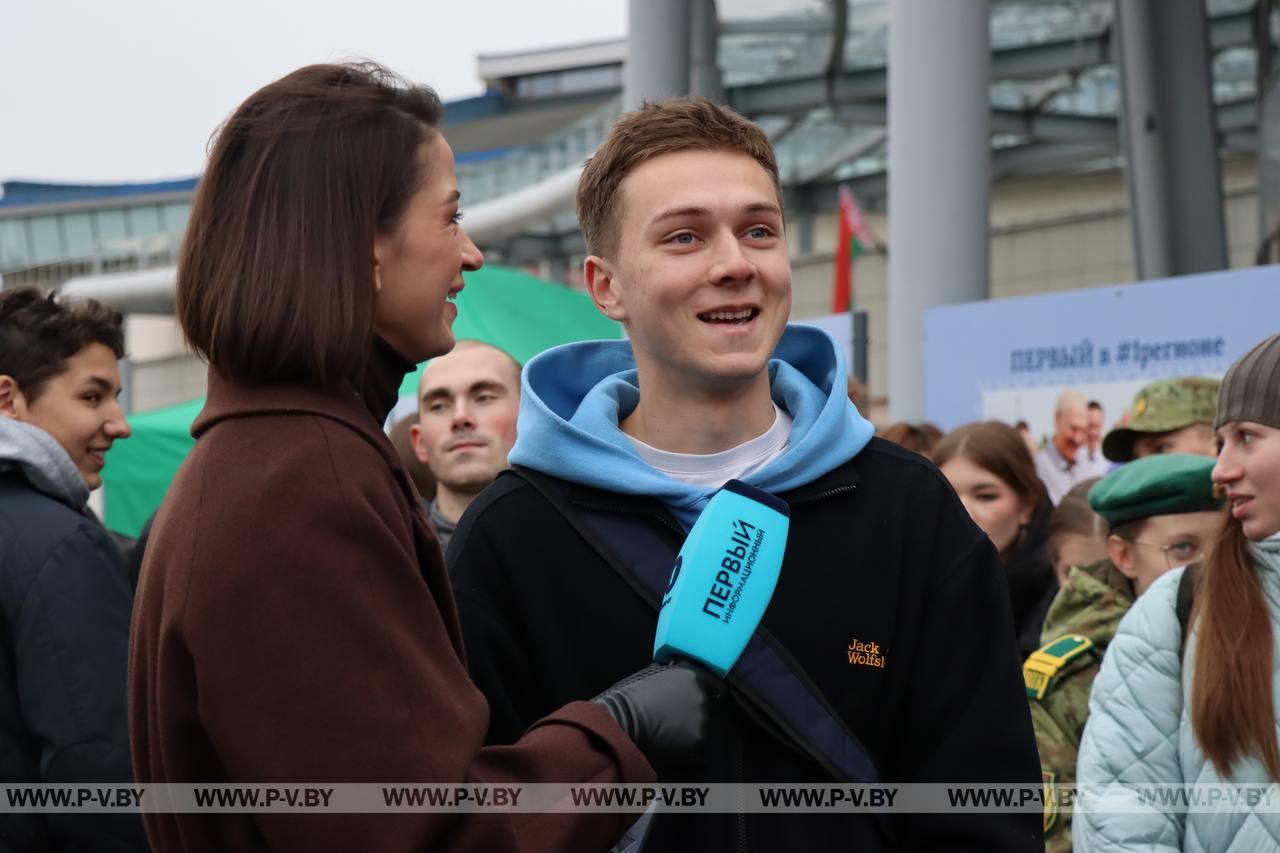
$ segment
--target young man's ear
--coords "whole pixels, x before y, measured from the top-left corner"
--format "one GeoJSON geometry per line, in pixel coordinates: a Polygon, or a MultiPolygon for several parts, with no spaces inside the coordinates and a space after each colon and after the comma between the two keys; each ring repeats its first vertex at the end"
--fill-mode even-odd
{"type": "Polygon", "coordinates": [[[0,416],[22,420],[26,419],[27,402],[16,381],[9,375],[0,375],[0,416]]]}
{"type": "Polygon", "coordinates": [[[416,457],[423,465],[428,465],[428,453],[421,439],[421,432],[418,422],[410,425],[409,433],[411,446],[416,457]]]}
{"type": "Polygon", "coordinates": [[[611,264],[602,257],[591,255],[584,262],[584,280],[588,291],[598,310],[606,316],[618,322],[625,322],[627,317],[619,287],[611,264]]]}
{"type": "Polygon", "coordinates": [[[1106,540],[1106,549],[1108,558],[1121,574],[1133,581],[1137,577],[1132,553],[1131,543],[1112,533],[1106,540]]]}

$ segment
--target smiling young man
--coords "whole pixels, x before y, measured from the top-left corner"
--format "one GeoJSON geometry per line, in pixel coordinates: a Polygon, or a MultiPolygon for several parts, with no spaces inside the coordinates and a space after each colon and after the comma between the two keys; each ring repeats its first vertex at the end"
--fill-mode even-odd
{"type": "MultiPolygon", "coordinates": [[[[107,530],[85,510],[90,491],[99,486],[107,450],[131,432],[116,397],[121,389],[117,359],[124,353],[120,314],[95,302],[72,304],[28,287],[0,292],[0,639],[7,663],[0,669],[0,780],[9,783],[129,782],[132,778],[125,717],[127,652],[132,594],[123,560],[107,530]]],[[[137,815],[30,815],[0,814],[0,838],[8,850],[146,849],[137,815]]]]}
{"type": "MultiPolygon", "coordinates": [[[[923,459],[879,439],[847,399],[845,371],[832,339],[816,329],[788,326],[791,280],[776,160],[764,132],[740,116],[700,98],[653,103],[622,118],[583,172],[577,209],[588,247],[585,280],[599,310],[625,325],[630,341],[577,343],[548,351],[525,365],[517,442],[510,457],[520,476],[505,473],[473,503],[456,532],[450,555],[471,672],[491,703],[490,740],[504,744],[565,697],[589,693],[650,659],[657,611],[615,568],[634,559],[641,539],[672,561],[687,531],[714,492],[733,477],[774,493],[791,505],[791,527],[779,581],[762,623],[841,730],[860,743],[873,767],[862,780],[1039,783],[1035,745],[1016,660],[1008,598],[998,556],[936,469],[923,459]],[[566,513],[589,512],[612,532],[590,544],[566,513]]],[[[750,814],[658,815],[650,829],[647,848],[721,850],[1040,849],[1040,820],[1036,815],[750,814]]],[[[792,732],[745,711],[737,689],[724,703],[706,764],[680,775],[705,781],[832,782],[830,755],[807,752],[792,732]]]]}
{"type": "Polygon", "coordinates": [[[505,351],[480,341],[462,340],[451,352],[430,361],[424,369],[419,384],[419,409],[417,421],[409,429],[415,456],[428,467],[436,482],[435,497],[424,507],[443,551],[447,549],[458,520],[475,497],[507,466],[508,454],[515,440],[521,369],[519,364],[505,351]]]}

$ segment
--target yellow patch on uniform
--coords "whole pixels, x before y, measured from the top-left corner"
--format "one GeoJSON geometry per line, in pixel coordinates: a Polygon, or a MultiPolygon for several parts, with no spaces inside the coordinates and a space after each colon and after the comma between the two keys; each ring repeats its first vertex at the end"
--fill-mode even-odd
{"type": "Polygon", "coordinates": [[[1043,698],[1053,686],[1059,673],[1067,664],[1092,650],[1094,645],[1090,639],[1082,635],[1072,634],[1057,639],[1043,646],[1029,656],[1023,666],[1024,683],[1028,697],[1039,700],[1043,698]]]}
{"type": "Polygon", "coordinates": [[[1133,413],[1135,417],[1140,416],[1144,413],[1147,406],[1147,401],[1145,396],[1141,396],[1135,403],[1133,413]]]}
{"type": "Polygon", "coordinates": [[[1058,814],[1058,806],[1056,792],[1056,774],[1050,770],[1042,768],[1042,783],[1044,787],[1044,806],[1043,829],[1046,835],[1054,825],[1058,814]]]}

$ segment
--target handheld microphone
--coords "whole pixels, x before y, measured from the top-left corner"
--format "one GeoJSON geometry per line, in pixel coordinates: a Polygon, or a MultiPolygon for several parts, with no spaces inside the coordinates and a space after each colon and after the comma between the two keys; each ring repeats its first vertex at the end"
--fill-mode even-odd
{"type": "Polygon", "coordinates": [[[663,664],[675,657],[697,660],[722,679],[739,658],[758,625],[773,594],[782,563],[789,526],[789,507],[775,496],[737,480],[731,480],[713,496],[692,527],[678,555],[661,605],[654,646],[654,660],[663,664]]]}

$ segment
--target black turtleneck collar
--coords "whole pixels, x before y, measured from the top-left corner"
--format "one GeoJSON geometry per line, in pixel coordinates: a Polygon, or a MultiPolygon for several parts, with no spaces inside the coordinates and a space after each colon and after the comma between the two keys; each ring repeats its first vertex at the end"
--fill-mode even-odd
{"type": "Polygon", "coordinates": [[[416,365],[406,359],[394,348],[382,338],[374,335],[363,381],[357,387],[358,392],[378,424],[383,424],[399,398],[399,390],[405,376],[416,369],[416,365]]]}

